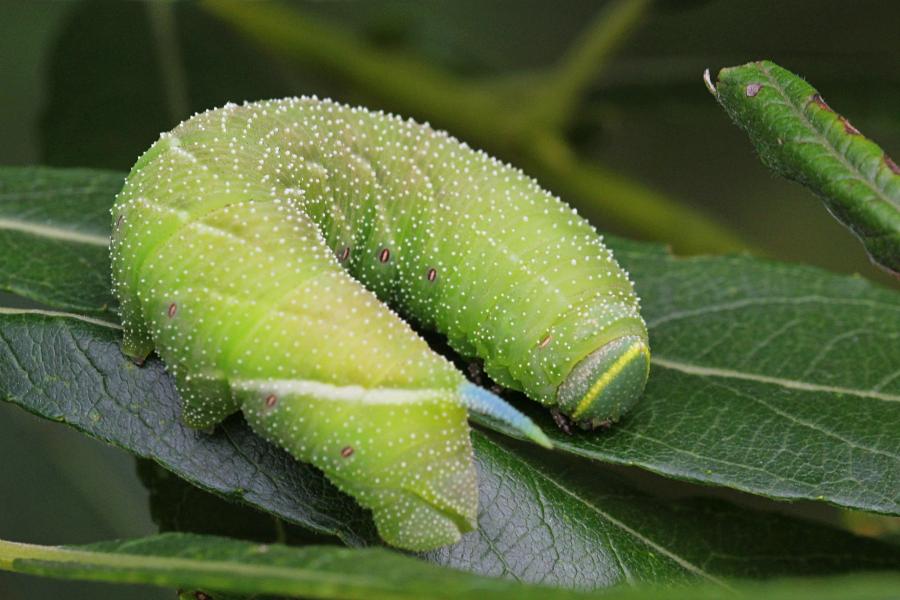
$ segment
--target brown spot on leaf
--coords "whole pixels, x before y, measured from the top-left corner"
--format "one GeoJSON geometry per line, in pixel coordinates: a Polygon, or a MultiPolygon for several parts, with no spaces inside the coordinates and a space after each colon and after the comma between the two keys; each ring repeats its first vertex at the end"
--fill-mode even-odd
{"type": "Polygon", "coordinates": [[[116,229],[119,229],[124,219],[124,215],[119,215],[116,221],[115,226],[116,229]]]}
{"type": "Polygon", "coordinates": [[[900,167],[886,153],[883,156],[883,160],[890,170],[895,174],[900,175],[900,167]]]}
{"type": "Polygon", "coordinates": [[[340,454],[342,458],[349,458],[354,452],[354,450],[352,446],[346,446],[341,450],[340,454]]]}
{"type": "Polygon", "coordinates": [[[348,246],[344,246],[338,255],[338,258],[340,262],[344,262],[349,258],[350,252],[350,247],[348,246]]]}
{"type": "Polygon", "coordinates": [[[820,94],[816,93],[810,98],[810,102],[817,104],[821,108],[825,110],[833,112],[831,108],[823,99],[820,94]]]}
{"type": "Polygon", "coordinates": [[[762,87],[762,85],[758,83],[751,83],[746,86],[745,90],[746,96],[751,97],[755,97],[759,92],[762,87]]]}
{"type": "Polygon", "coordinates": [[[383,263],[387,263],[390,259],[390,250],[387,248],[383,248],[380,252],[378,257],[380,262],[383,263]]]}
{"type": "Polygon", "coordinates": [[[427,273],[427,280],[430,282],[434,282],[436,278],[437,272],[435,268],[430,268],[427,273]]]}
{"type": "Polygon", "coordinates": [[[169,305],[167,312],[168,318],[172,318],[176,315],[177,311],[177,306],[174,302],[169,305]]]}
{"type": "Polygon", "coordinates": [[[271,394],[266,397],[265,402],[265,406],[268,408],[272,408],[276,405],[277,401],[277,397],[275,394],[271,394]]]}
{"type": "Polygon", "coordinates": [[[844,117],[839,117],[843,125],[845,132],[851,135],[861,135],[861,132],[857,129],[844,117]]]}

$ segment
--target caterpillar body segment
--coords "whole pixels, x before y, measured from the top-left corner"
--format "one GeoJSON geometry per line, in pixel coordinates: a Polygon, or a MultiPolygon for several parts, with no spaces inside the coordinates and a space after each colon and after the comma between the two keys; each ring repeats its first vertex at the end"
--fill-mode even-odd
{"type": "MultiPolygon", "coordinates": [[[[465,380],[448,362],[434,352],[382,303],[344,272],[318,238],[315,223],[276,202],[237,203],[185,221],[169,241],[156,245],[141,267],[141,278],[149,284],[142,306],[142,327],[152,333],[153,343],[176,380],[184,405],[184,419],[190,426],[208,428],[240,409],[253,428],[301,460],[315,464],[336,484],[371,510],[383,539],[403,548],[423,549],[451,543],[474,526],[477,513],[477,487],[464,408],[458,403],[456,390],[465,380]],[[348,360],[333,360],[341,352],[351,354],[348,360]]],[[[125,339],[136,339],[129,319],[125,339]]],[[[145,348],[145,339],[128,344],[145,348]]]]}
{"type": "Polygon", "coordinates": [[[206,430],[240,409],[255,430],[321,470],[372,512],[382,537],[393,545],[420,551],[453,542],[476,524],[477,485],[465,409],[497,417],[539,443],[550,443],[533,423],[492,394],[474,389],[447,360],[432,351],[399,315],[445,334],[455,351],[482,359],[490,377],[586,424],[617,419],[641,393],[648,371],[647,335],[630,281],[588,223],[521,173],[425,125],[313,98],[295,98],[227,106],[198,115],[163,136],[137,161],[113,209],[113,282],[122,310],[125,352],[141,360],[155,348],[177,381],[187,424],[206,430]]]}

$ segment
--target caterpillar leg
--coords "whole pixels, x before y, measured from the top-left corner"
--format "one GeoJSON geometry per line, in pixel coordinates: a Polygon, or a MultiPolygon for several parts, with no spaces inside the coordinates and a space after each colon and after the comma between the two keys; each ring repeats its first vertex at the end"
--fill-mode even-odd
{"type": "Polygon", "coordinates": [[[140,314],[140,308],[137,303],[125,300],[120,308],[120,317],[123,328],[122,352],[140,366],[154,350],[154,343],[140,314]]]}
{"type": "Polygon", "coordinates": [[[187,372],[183,370],[176,375],[176,386],[183,402],[182,418],[185,424],[192,428],[202,430],[211,430],[229,416],[240,409],[240,403],[232,396],[228,383],[221,374],[215,374],[199,372],[187,372]]]}

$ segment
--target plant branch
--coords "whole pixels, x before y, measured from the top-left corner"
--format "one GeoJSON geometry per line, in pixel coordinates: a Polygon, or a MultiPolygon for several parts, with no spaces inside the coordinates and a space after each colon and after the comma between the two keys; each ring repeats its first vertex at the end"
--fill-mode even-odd
{"type": "Polygon", "coordinates": [[[603,229],[613,225],[619,230],[657,240],[670,241],[682,253],[703,253],[713,249],[724,252],[740,252],[749,250],[747,245],[735,235],[705,216],[690,208],[674,202],[664,195],[599,165],[590,163],[578,157],[562,139],[550,134],[530,145],[530,154],[524,158],[526,168],[542,174],[542,183],[563,197],[582,199],[582,212],[603,225],[603,229]],[[594,210],[602,205],[603,211],[594,210]]]}
{"type": "Polygon", "coordinates": [[[405,53],[372,49],[347,32],[310,18],[289,6],[278,2],[248,3],[231,0],[205,0],[202,4],[207,10],[230,24],[252,40],[275,54],[364,92],[387,108],[422,119],[439,119],[442,126],[467,139],[477,135],[477,131],[485,127],[496,131],[498,121],[509,121],[495,97],[418,61],[405,53]]]}
{"type": "Polygon", "coordinates": [[[591,82],[605,66],[609,59],[640,23],[651,5],[651,0],[614,0],[601,10],[591,24],[573,45],[544,83],[535,108],[536,117],[541,118],[552,128],[561,129],[567,125],[591,82]]]}
{"type": "Polygon", "coordinates": [[[174,121],[179,121],[189,116],[189,107],[187,79],[182,61],[176,28],[175,15],[172,2],[168,1],[150,2],[145,5],[155,41],[155,46],[157,58],[165,86],[165,94],[169,115],[174,121]]]}

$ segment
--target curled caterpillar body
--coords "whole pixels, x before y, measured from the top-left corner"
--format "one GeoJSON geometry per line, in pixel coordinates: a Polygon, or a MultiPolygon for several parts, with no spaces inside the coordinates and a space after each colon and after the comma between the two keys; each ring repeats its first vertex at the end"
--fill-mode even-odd
{"type": "Polygon", "coordinates": [[[197,115],[162,137],[136,162],[113,209],[113,283],[122,308],[125,353],[140,359],[156,349],[174,376],[184,402],[184,421],[197,428],[210,428],[240,409],[255,431],[323,470],[331,480],[371,510],[382,537],[391,544],[420,551],[453,542],[476,524],[477,489],[466,409],[491,414],[540,443],[549,444],[538,428],[500,399],[470,384],[447,360],[432,351],[399,315],[444,334],[460,354],[482,358],[489,376],[589,426],[616,420],[641,394],[650,365],[647,334],[630,281],[590,225],[520,172],[423,124],[313,98],[294,98],[226,107],[197,115]]]}

